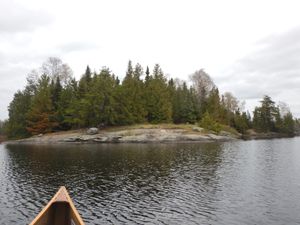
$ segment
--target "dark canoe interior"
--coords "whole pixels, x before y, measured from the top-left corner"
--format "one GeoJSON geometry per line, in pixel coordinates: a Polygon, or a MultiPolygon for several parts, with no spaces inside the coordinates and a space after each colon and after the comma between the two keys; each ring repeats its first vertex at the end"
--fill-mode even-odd
{"type": "Polygon", "coordinates": [[[51,204],[51,206],[44,213],[40,218],[34,225],[79,225],[81,224],[76,218],[68,202],[55,202],[51,204]]]}

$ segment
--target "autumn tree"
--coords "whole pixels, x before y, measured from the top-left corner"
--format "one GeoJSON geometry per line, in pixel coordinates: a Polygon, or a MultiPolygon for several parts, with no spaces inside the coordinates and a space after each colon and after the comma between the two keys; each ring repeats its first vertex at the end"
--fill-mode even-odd
{"type": "Polygon", "coordinates": [[[9,118],[5,126],[5,132],[11,138],[17,138],[26,137],[30,135],[68,129],[107,125],[122,125],[148,122],[155,123],[173,122],[178,123],[197,123],[207,129],[219,132],[223,125],[228,125],[243,133],[253,126],[257,132],[279,132],[292,135],[300,130],[300,122],[294,118],[287,104],[280,102],[277,107],[269,96],[265,96],[259,106],[254,109],[252,122],[249,113],[243,112],[243,104],[229,92],[221,94],[209,75],[203,70],[196,71],[191,77],[192,84],[176,79],[167,79],[160,66],[155,64],[152,74],[147,66],[144,74],[141,64],[134,65],[129,61],[125,77],[122,81],[105,66],[99,73],[92,72],[88,65],[85,72],[78,81],[72,75],[72,71],[69,66],[56,57],[50,57],[39,70],[33,70],[28,74],[27,83],[24,89],[17,92],[9,106],[9,118]]]}
{"type": "Polygon", "coordinates": [[[211,78],[208,73],[206,73],[203,69],[199,69],[201,70],[195,71],[191,76],[190,74],[190,79],[192,82],[193,87],[198,97],[198,101],[201,108],[201,112],[202,114],[207,111],[206,108],[207,104],[206,101],[210,94],[213,89],[216,89],[216,86],[211,78]]]}
{"type": "Polygon", "coordinates": [[[40,69],[41,72],[39,73],[44,74],[50,77],[50,79],[55,81],[58,77],[59,78],[62,84],[65,85],[69,82],[72,78],[73,73],[71,69],[68,65],[68,64],[63,63],[61,59],[56,57],[49,57],[42,65],[40,69]]]}
{"type": "Polygon", "coordinates": [[[26,115],[26,119],[27,125],[26,130],[31,134],[36,134],[49,132],[53,130],[58,124],[55,120],[55,113],[51,98],[50,77],[44,74],[39,80],[37,92],[35,96],[33,96],[32,102],[29,110],[26,115]]]}

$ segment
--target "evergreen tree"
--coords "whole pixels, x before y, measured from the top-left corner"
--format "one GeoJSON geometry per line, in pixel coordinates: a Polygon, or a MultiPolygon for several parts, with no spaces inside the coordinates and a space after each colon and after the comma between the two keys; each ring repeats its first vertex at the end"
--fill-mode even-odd
{"type": "Polygon", "coordinates": [[[270,97],[266,95],[261,102],[261,106],[260,107],[256,107],[254,111],[253,124],[255,129],[259,131],[265,132],[276,131],[276,127],[275,124],[276,120],[276,116],[278,119],[278,114],[279,110],[278,109],[275,105],[275,103],[270,97]]]}
{"type": "Polygon", "coordinates": [[[295,133],[295,122],[293,118],[293,116],[289,111],[285,116],[284,114],[283,121],[282,132],[290,135],[294,135],[295,133]]]}
{"type": "Polygon", "coordinates": [[[147,76],[149,79],[150,75],[150,71],[148,66],[147,66],[145,74],[146,74],[146,79],[144,80],[147,80],[147,76]]]}
{"type": "Polygon", "coordinates": [[[77,128],[81,127],[84,123],[84,122],[80,120],[80,117],[78,113],[79,108],[78,103],[79,103],[78,92],[78,88],[77,83],[75,79],[72,79],[62,90],[60,94],[60,100],[58,104],[58,112],[61,117],[60,126],[61,130],[66,130],[72,128],[77,128]]]}
{"type": "MultiPolygon", "coordinates": [[[[147,66],[144,82],[142,78],[144,74],[140,63],[133,66],[130,60],[123,83],[107,68],[103,68],[99,74],[91,72],[89,65],[79,81],[70,78],[71,71],[69,67],[57,58],[50,58],[42,67],[44,74],[40,76],[35,70],[28,75],[26,89],[17,92],[9,106],[9,119],[5,124],[5,131],[10,138],[18,138],[25,137],[30,135],[74,128],[108,125],[121,125],[148,122],[153,123],[173,122],[178,123],[194,123],[200,120],[200,125],[207,129],[219,132],[221,128],[220,124],[230,125],[242,133],[253,127],[257,132],[279,132],[293,135],[300,130],[299,120],[294,119],[286,104],[280,102],[278,107],[269,96],[264,96],[260,106],[256,107],[253,113],[253,122],[249,113],[241,112],[240,102],[230,93],[226,93],[220,98],[219,91],[210,78],[203,70],[198,71],[192,76],[193,86],[189,88],[185,82],[177,82],[172,79],[168,81],[159,65],[155,64],[152,75],[147,66]]],[[[2,134],[4,129],[1,122],[0,126],[2,134]]]]}
{"type": "MultiPolygon", "coordinates": [[[[186,83],[184,82],[182,86],[180,86],[174,91],[172,103],[172,108],[173,116],[172,114],[173,122],[176,123],[195,123],[199,118],[199,110],[197,106],[196,96],[194,91],[192,88],[188,90],[186,83]]],[[[170,86],[170,82],[171,84],[173,83],[169,81],[169,86],[170,86]]]]}
{"type": "Polygon", "coordinates": [[[79,97],[82,98],[83,98],[88,91],[92,81],[92,77],[91,72],[89,67],[88,65],[84,74],[81,78],[79,82],[78,91],[79,97]]]}
{"type": "Polygon", "coordinates": [[[9,118],[6,129],[6,133],[9,138],[20,138],[27,137],[31,134],[27,131],[26,127],[27,127],[26,115],[30,108],[32,97],[29,92],[25,90],[26,91],[19,91],[15,94],[13,99],[8,108],[9,114],[9,118]]]}
{"type": "Polygon", "coordinates": [[[35,96],[33,97],[32,102],[30,109],[27,114],[27,125],[26,130],[31,134],[36,134],[49,132],[53,130],[58,124],[55,120],[55,113],[51,98],[50,79],[47,75],[43,75],[39,80],[39,84],[37,92],[35,96]]]}
{"type": "Polygon", "coordinates": [[[218,123],[210,116],[208,112],[206,112],[204,113],[199,125],[204,128],[208,130],[215,131],[217,133],[219,133],[221,131],[221,127],[219,123],[218,123]]]}
{"type": "Polygon", "coordinates": [[[127,105],[126,107],[131,115],[132,121],[129,123],[140,123],[145,121],[146,113],[146,111],[144,105],[145,105],[143,97],[143,82],[140,77],[143,75],[143,70],[140,64],[136,64],[135,68],[133,69],[131,61],[129,61],[127,70],[126,75],[123,81],[122,86],[122,90],[125,97],[126,95],[125,102],[127,105]]]}
{"type": "Polygon", "coordinates": [[[85,73],[85,79],[88,85],[91,81],[92,79],[92,74],[89,66],[87,64],[87,67],[85,73]]]}
{"type": "Polygon", "coordinates": [[[145,96],[148,122],[152,123],[169,122],[171,121],[172,113],[172,108],[170,96],[168,91],[168,87],[166,81],[166,79],[159,65],[157,64],[156,64],[153,71],[153,74],[145,84],[145,96]]]}
{"type": "Polygon", "coordinates": [[[62,87],[60,82],[60,78],[58,77],[57,76],[55,83],[54,80],[52,80],[50,88],[51,94],[51,98],[54,109],[56,112],[58,109],[58,105],[60,100],[60,96],[62,91],[62,87]]]}
{"type": "Polygon", "coordinates": [[[241,114],[239,110],[237,111],[236,112],[234,118],[234,129],[235,127],[237,131],[243,134],[245,134],[248,129],[249,129],[249,124],[248,126],[249,122],[247,116],[248,115],[244,112],[241,114]]]}

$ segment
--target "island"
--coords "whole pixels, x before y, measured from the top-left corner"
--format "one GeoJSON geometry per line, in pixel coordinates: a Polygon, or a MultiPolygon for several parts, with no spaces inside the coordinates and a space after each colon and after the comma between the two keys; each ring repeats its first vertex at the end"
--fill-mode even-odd
{"type": "Polygon", "coordinates": [[[190,81],[167,78],[159,64],[155,64],[152,73],[147,65],[145,72],[143,67],[138,63],[134,66],[130,60],[123,81],[105,66],[99,73],[92,72],[88,65],[84,73],[78,81],[73,76],[70,67],[57,58],[51,57],[40,68],[28,74],[26,87],[15,94],[13,99],[8,108],[9,114],[8,120],[0,122],[0,134],[11,140],[21,140],[17,142],[29,142],[40,143],[44,142],[115,143],[131,142],[142,143],[150,142],[197,141],[214,141],[240,139],[256,139],[282,137],[292,137],[299,134],[300,126],[299,119],[295,118],[286,103],[282,102],[275,103],[270,96],[264,95],[258,106],[251,112],[245,110],[245,102],[238,100],[231,92],[220,93],[218,88],[210,76],[202,69],[194,72],[190,77],[190,81]],[[96,134],[89,134],[88,128],[97,128],[96,134]]]}

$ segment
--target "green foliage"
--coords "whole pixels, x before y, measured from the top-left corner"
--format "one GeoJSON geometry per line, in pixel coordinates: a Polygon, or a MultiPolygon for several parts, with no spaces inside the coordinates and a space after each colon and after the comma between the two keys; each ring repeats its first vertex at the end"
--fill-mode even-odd
{"type": "Polygon", "coordinates": [[[172,108],[173,114],[172,118],[174,123],[194,123],[199,119],[200,111],[198,106],[195,92],[193,88],[188,89],[186,84],[185,82],[181,85],[176,88],[174,85],[173,80],[169,80],[169,90],[172,100],[172,108]]]}
{"type": "Polygon", "coordinates": [[[222,128],[230,129],[229,125],[242,133],[253,126],[258,132],[283,132],[291,135],[300,130],[299,120],[294,120],[291,113],[282,113],[268,95],[261,102],[261,106],[255,108],[252,122],[249,113],[240,112],[238,100],[229,92],[220,97],[219,91],[208,74],[201,70],[195,72],[192,77],[193,85],[189,88],[186,82],[180,82],[170,79],[168,82],[160,66],[156,64],[151,75],[148,66],[144,74],[141,64],[134,65],[129,61],[125,77],[122,82],[107,68],[103,68],[99,73],[92,73],[88,65],[79,82],[72,78],[70,68],[59,59],[51,57],[42,67],[42,74],[34,71],[29,74],[26,87],[21,91],[17,92],[9,106],[9,118],[5,125],[0,124],[0,133],[4,131],[9,138],[21,138],[35,134],[93,126],[114,125],[123,125],[143,123],[194,123],[198,123],[204,128],[218,133],[222,128]]]}
{"type": "Polygon", "coordinates": [[[218,123],[210,116],[208,112],[205,112],[202,119],[201,120],[199,125],[204,128],[208,130],[215,131],[213,132],[219,133],[221,130],[221,125],[218,123]]]}
{"type": "Polygon", "coordinates": [[[300,133],[300,119],[295,119],[294,121],[294,125],[295,133],[299,135],[300,133]]]}
{"type": "Polygon", "coordinates": [[[80,97],[84,97],[85,95],[89,90],[90,85],[92,81],[92,76],[89,66],[87,66],[85,73],[81,78],[79,81],[78,89],[78,93],[80,97]]]}
{"type": "Polygon", "coordinates": [[[133,68],[131,62],[129,60],[127,72],[122,84],[121,91],[123,93],[126,106],[126,110],[131,114],[128,123],[141,123],[146,121],[146,115],[147,113],[145,107],[145,102],[143,96],[143,91],[144,85],[142,79],[141,81],[141,77],[143,74],[143,70],[140,64],[137,64],[133,70],[133,68]]]}
{"type": "Polygon", "coordinates": [[[268,96],[264,96],[263,100],[261,102],[261,106],[255,108],[253,122],[254,127],[257,131],[266,132],[275,131],[276,127],[275,124],[276,120],[276,116],[278,119],[278,115],[279,111],[277,107],[276,109],[275,102],[268,96]]]}
{"type": "Polygon", "coordinates": [[[213,88],[210,93],[209,96],[206,101],[205,108],[206,110],[210,115],[213,119],[219,121],[220,117],[220,111],[221,107],[220,100],[219,92],[217,88],[213,88]]]}
{"type": "Polygon", "coordinates": [[[145,103],[145,107],[147,111],[147,120],[151,123],[155,123],[170,122],[172,118],[172,107],[170,94],[168,90],[168,85],[167,87],[166,79],[159,65],[156,64],[153,71],[153,75],[148,78],[145,83],[145,90],[144,95],[145,103]]]}
{"type": "Polygon", "coordinates": [[[26,128],[29,133],[32,134],[46,133],[51,131],[59,124],[56,120],[56,112],[51,98],[54,95],[51,95],[51,90],[50,79],[47,75],[43,75],[39,80],[39,87],[37,93],[33,96],[31,105],[29,110],[26,115],[26,119],[27,124],[26,128]]]}
{"type": "Polygon", "coordinates": [[[8,109],[9,113],[9,118],[8,123],[6,129],[6,133],[9,138],[17,138],[28,137],[30,134],[26,128],[27,126],[26,115],[30,108],[32,97],[31,93],[26,90],[24,91],[18,91],[14,96],[14,98],[10,104],[8,109]]]}
{"type": "Polygon", "coordinates": [[[283,116],[280,114],[280,110],[278,106],[275,106],[275,102],[273,102],[269,96],[265,96],[261,102],[261,106],[260,107],[256,107],[254,111],[253,122],[253,126],[257,131],[262,132],[278,132],[285,133],[291,135],[295,134],[295,122],[291,113],[289,112],[283,116]]]}
{"type": "Polygon", "coordinates": [[[239,111],[237,111],[234,117],[234,125],[233,125],[236,129],[239,132],[243,134],[245,134],[248,129],[250,128],[249,125],[249,121],[246,113],[244,111],[241,115],[239,111]]]}
{"type": "Polygon", "coordinates": [[[78,100],[78,91],[77,82],[73,78],[62,90],[60,94],[59,102],[57,103],[58,105],[58,112],[60,120],[60,128],[63,130],[67,130],[71,128],[76,128],[81,124],[79,120],[77,119],[79,118],[78,113],[78,104],[77,106],[78,100]]]}
{"type": "Polygon", "coordinates": [[[291,113],[289,111],[285,116],[284,114],[283,121],[283,125],[281,130],[284,134],[285,133],[292,135],[295,133],[295,122],[291,113]]]}

